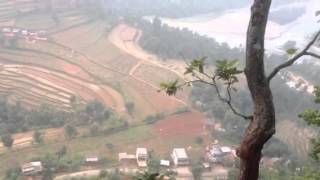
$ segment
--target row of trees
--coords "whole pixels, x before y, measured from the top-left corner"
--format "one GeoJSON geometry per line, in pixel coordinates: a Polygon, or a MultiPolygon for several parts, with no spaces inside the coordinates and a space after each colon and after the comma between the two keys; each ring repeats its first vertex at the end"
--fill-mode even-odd
{"type": "Polygon", "coordinates": [[[18,103],[14,105],[8,103],[6,97],[2,96],[0,99],[0,134],[10,134],[20,132],[25,132],[34,129],[56,127],[61,127],[66,124],[81,125],[86,125],[96,123],[101,124],[109,119],[114,116],[113,111],[105,107],[101,102],[97,101],[93,101],[83,106],[78,107],[74,108],[74,112],[67,112],[61,111],[49,105],[44,105],[36,109],[28,110],[23,107],[18,103]]]}

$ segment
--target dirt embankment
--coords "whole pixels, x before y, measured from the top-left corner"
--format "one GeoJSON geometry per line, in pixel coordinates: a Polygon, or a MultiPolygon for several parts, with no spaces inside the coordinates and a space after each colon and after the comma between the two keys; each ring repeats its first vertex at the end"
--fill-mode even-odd
{"type": "Polygon", "coordinates": [[[184,79],[185,78],[184,73],[186,64],[180,61],[169,59],[164,62],[165,61],[162,61],[156,56],[147,52],[141,48],[138,44],[138,42],[141,37],[143,32],[139,30],[124,24],[120,24],[115,28],[113,30],[110,34],[109,37],[110,42],[111,42],[120,49],[129,54],[146,63],[154,65],[170,71],[175,73],[176,75],[182,79],[184,79]]]}
{"type": "MultiPolygon", "coordinates": [[[[139,39],[143,33],[139,30],[124,24],[120,24],[112,30],[108,37],[109,41],[124,52],[134,57],[139,60],[135,66],[130,69],[129,75],[135,79],[155,90],[159,90],[158,82],[156,85],[157,79],[154,79],[156,76],[153,76],[154,78],[148,77],[147,78],[149,69],[154,69],[158,68],[158,70],[153,72],[154,74],[160,71],[163,76],[167,76],[167,74],[173,74],[172,79],[178,78],[179,79],[185,79],[184,73],[186,64],[179,61],[172,60],[168,60],[164,62],[160,60],[155,56],[143,50],[138,44],[139,39]]],[[[175,97],[169,99],[177,101],[180,105],[184,106],[188,105],[187,100],[188,102],[187,93],[182,93],[175,97]]]]}

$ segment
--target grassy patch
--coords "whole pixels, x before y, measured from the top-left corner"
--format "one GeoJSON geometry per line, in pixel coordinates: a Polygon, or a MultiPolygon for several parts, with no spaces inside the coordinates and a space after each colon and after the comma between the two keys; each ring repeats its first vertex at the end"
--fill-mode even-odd
{"type": "Polygon", "coordinates": [[[117,162],[117,156],[118,150],[127,150],[128,146],[143,142],[148,139],[154,138],[155,137],[152,131],[152,127],[148,126],[139,126],[117,133],[108,136],[86,137],[80,137],[69,141],[65,139],[64,134],[61,134],[61,136],[58,140],[47,142],[44,144],[18,150],[9,150],[0,155],[0,176],[4,174],[7,169],[19,166],[21,164],[27,162],[32,158],[44,156],[48,153],[54,153],[64,146],[67,146],[68,154],[83,156],[87,155],[96,154],[102,157],[106,157],[111,160],[111,164],[117,162]],[[115,151],[110,151],[105,145],[111,142],[115,147],[115,151]]]}

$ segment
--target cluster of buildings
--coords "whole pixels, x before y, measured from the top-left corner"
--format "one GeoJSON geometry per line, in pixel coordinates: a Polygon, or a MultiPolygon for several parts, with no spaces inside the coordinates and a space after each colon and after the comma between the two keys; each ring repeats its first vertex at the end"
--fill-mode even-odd
{"type": "MultiPolygon", "coordinates": [[[[218,143],[212,143],[206,147],[206,151],[205,162],[203,163],[203,167],[211,171],[211,164],[218,164],[225,165],[224,163],[228,161],[233,162],[236,156],[235,150],[227,146],[219,146],[218,143]]],[[[174,167],[175,169],[179,167],[186,168],[191,164],[190,159],[185,148],[174,148],[170,155],[170,159],[161,159],[159,163],[160,166],[166,168],[174,167]]],[[[149,154],[147,148],[137,148],[135,153],[130,154],[126,153],[118,153],[118,161],[126,165],[133,164],[138,167],[141,168],[146,168],[148,163],[149,154]]],[[[23,175],[28,176],[35,176],[41,174],[44,168],[42,163],[38,161],[39,162],[32,162],[22,165],[22,171],[23,175]]],[[[84,160],[86,165],[91,167],[100,164],[100,160],[98,156],[87,156],[84,160]]]]}
{"type": "Polygon", "coordinates": [[[37,41],[46,41],[48,40],[47,36],[47,32],[43,30],[29,30],[16,27],[2,27],[1,30],[1,34],[3,37],[12,38],[24,39],[26,42],[30,43],[34,43],[37,41]]]}
{"type": "Polygon", "coordinates": [[[234,161],[235,158],[237,157],[236,152],[235,150],[227,146],[221,146],[217,144],[213,143],[206,147],[206,160],[211,163],[215,163],[224,164],[227,162],[234,161]]]}
{"type": "MultiPolygon", "coordinates": [[[[135,154],[121,153],[118,154],[118,158],[120,162],[133,162],[137,164],[138,166],[142,168],[147,167],[147,162],[149,157],[148,152],[146,148],[137,148],[135,154]]],[[[164,159],[160,160],[160,166],[169,167],[170,167],[172,163],[176,166],[185,166],[190,164],[190,161],[186,151],[184,148],[174,148],[171,154],[171,161],[169,160],[164,159]]]]}

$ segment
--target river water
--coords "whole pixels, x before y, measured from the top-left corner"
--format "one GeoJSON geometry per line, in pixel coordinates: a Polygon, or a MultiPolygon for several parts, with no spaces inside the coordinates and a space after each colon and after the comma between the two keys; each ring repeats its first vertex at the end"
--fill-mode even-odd
{"type": "MultiPolygon", "coordinates": [[[[185,28],[206,36],[214,38],[219,42],[225,42],[232,47],[244,47],[246,35],[246,32],[250,16],[250,6],[245,7],[228,11],[222,14],[217,14],[215,13],[199,15],[187,18],[177,19],[162,18],[163,23],[167,24],[172,27],[185,28]]],[[[297,42],[297,46],[300,47],[304,46],[307,42],[308,38],[315,32],[320,29],[320,23],[317,22],[320,18],[315,16],[315,12],[320,9],[320,0],[307,0],[288,4],[280,8],[286,8],[305,7],[306,12],[297,19],[289,24],[281,25],[275,22],[269,21],[266,34],[266,47],[267,51],[277,52],[284,43],[290,40],[297,42]]],[[[277,8],[271,8],[274,10],[277,8]]]]}

